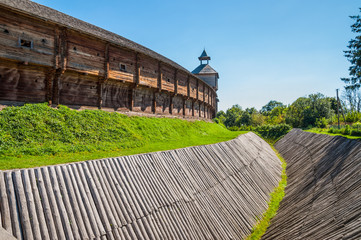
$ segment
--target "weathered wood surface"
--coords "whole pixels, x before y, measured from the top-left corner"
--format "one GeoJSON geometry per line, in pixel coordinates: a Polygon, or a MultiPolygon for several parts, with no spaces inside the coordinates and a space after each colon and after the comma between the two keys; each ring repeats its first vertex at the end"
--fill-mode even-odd
{"type": "Polygon", "coordinates": [[[0,171],[0,214],[2,227],[18,239],[241,239],[248,235],[256,220],[266,208],[269,194],[278,183],[281,172],[280,162],[268,144],[253,133],[248,133],[230,141],[211,145],[191,147],[182,149],[145,154],[28,169],[0,171]]]}
{"type": "Polygon", "coordinates": [[[174,62],[144,47],[105,30],[71,17],[62,13],[28,0],[0,0],[0,101],[9,101],[10,104],[46,102],[57,105],[61,104],[76,108],[104,108],[108,110],[138,112],[166,115],[173,115],[186,118],[206,118],[211,119],[215,117],[217,105],[216,101],[207,101],[209,92],[215,96],[217,92],[198,77],[174,62]],[[204,104],[192,114],[185,110],[187,106],[184,100],[189,99],[204,104]]]}
{"type": "Polygon", "coordinates": [[[293,130],[275,145],[278,150],[287,162],[288,183],[285,196],[275,217],[266,233],[262,239],[361,239],[361,141],[305,132],[298,130],[293,130]]]}

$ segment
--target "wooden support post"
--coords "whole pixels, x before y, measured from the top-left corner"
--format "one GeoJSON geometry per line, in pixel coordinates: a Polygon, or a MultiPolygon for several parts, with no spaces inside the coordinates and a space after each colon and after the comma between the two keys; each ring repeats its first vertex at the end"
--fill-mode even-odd
{"type": "Polygon", "coordinates": [[[203,92],[203,102],[205,102],[205,87],[206,87],[204,83],[202,83],[203,88],[202,86],[203,92]]]}
{"type": "Polygon", "coordinates": [[[196,100],[192,100],[192,115],[194,118],[195,112],[194,105],[195,101],[196,100]]]}
{"type": "Polygon", "coordinates": [[[101,109],[103,104],[103,92],[104,86],[108,80],[109,78],[109,44],[108,42],[105,46],[105,50],[104,57],[105,55],[104,64],[104,76],[100,78],[99,79],[97,88],[98,100],[98,108],[101,109]]]}
{"type": "Polygon", "coordinates": [[[189,99],[190,95],[190,75],[188,75],[187,78],[187,96],[189,99]]]}
{"type": "Polygon", "coordinates": [[[45,80],[46,88],[46,100],[50,106],[51,104],[52,106],[53,92],[53,83],[55,76],[56,71],[55,68],[51,68],[46,74],[45,80]]]}
{"type": "Polygon", "coordinates": [[[199,99],[199,81],[197,78],[196,83],[196,99],[199,100],[198,97],[199,99]]]}
{"type": "Polygon", "coordinates": [[[169,94],[170,99],[169,112],[171,114],[173,114],[173,100],[174,94],[169,94]]]}
{"type": "Polygon", "coordinates": [[[199,115],[198,113],[199,117],[202,117],[201,114],[202,113],[201,108],[202,103],[198,100],[198,104],[199,112],[198,111],[199,115]]]}
{"type": "Polygon", "coordinates": [[[135,65],[136,69],[136,75],[135,84],[139,84],[140,82],[140,70],[139,57],[139,53],[136,53],[136,61],[135,65]]]}
{"type": "Polygon", "coordinates": [[[156,100],[156,96],[157,96],[156,90],[154,90],[153,93],[152,108],[153,113],[156,113],[157,104],[156,100]]]}
{"type": "Polygon", "coordinates": [[[98,109],[101,109],[103,104],[103,92],[104,82],[102,78],[99,78],[97,88],[98,101],[97,106],[98,104],[98,109]]]}
{"type": "Polygon", "coordinates": [[[186,99],[187,98],[183,97],[183,116],[185,116],[186,108],[186,99]]]}
{"type": "Polygon", "coordinates": [[[52,95],[51,93],[52,100],[48,101],[54,104],[59,105],[60,103],[60,85],[61,77],[65,71],[66,70],[67,62],[68,51],[67,36],[66,29],[56,29],[55,31],[55,35],[54,40],[55,38],[54,46],[55,44],[54,51],[55,55],[54,64],[55,73],[53,78],[52,89],[52,95]]]}
{"type": "Polygon", "coordinates": [[[52,98],[53,96],[52,102],[53,104],[58,105],[60,104],[60,84],[62,74],[64,73],[62,69],[57,69],[53,80],[53,89],[52,98]]]}
{"type": "Polygon", "coordinates": [[[174,92],[176,96],[178,93],[178,78],[177,80],[178,71],[179,70],[175,69],[174,78],[174,92]]]}
{"type": "Polygon", "coordinates": [[[135,91],[136,85],[134,84],[130,86],[128,90],[128,94],[129,106],[129,110],[132,111],[133,111],[135,96],[135,91]]]}
{"type": "Polygon", "coordinates": [[[207,87],[207,102],[209,105],[210,97],[210,89],[211,88],[207,87]]]}
{"type": "Polygon", "coordinates": [[[163,75],[162,77],[161,67],[161,63],[159,60],[158,65],[158,72],[157,85],[159,90],[163,89],[162,88],[162,79],[163,75]]]}

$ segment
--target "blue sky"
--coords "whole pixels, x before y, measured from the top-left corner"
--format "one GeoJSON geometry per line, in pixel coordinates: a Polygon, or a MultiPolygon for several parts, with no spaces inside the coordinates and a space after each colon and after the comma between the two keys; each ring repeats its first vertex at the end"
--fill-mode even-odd
{"type": "Polygon", "coordinates": [[[76,0],[71,1],[35,0],[37,2],[98,26],[118,34],[147,47],[171,59],[191,71],[199,65],[198,58],[204,47],[212,59],[210,65],[219,72],[219,109],[225,110],[235,104],[240,104],[243,108],[252,107],[259,109],[270,100],[277,100],[289,105],[299,97],[318,92],[334,97],[336,88],[344,88],[340,77],[347,77],[349,64],[342,52],[347,49],[348,41],[355,36],[349,28],[353,21],[347,16],[359,14],[360,0],[354,0],[231,0],[225,1],[201,0],[165,1],[161,0],[151,1],[142,0],[132,1],[110,1],[76,0]]]}

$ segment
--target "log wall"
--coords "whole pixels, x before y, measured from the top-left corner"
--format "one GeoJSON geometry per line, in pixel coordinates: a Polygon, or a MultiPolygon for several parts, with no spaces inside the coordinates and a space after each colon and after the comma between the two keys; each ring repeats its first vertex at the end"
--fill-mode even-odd
{"type": "Polygon", "coordinates": [[[357,140],[352,140],[341,137],[334,137],[326,135],[304,132],[300,130],[293,130],[274,145],[287,162],[287,168],[288,184],[285,190],[285,196],[276,215],[272,220],[270,226],[262,239],[361,239],[361,142],[357,140]]]}
{"type": "Polygon", "coordinates": [[[0,225],[18,239],[171,239],[241,239],[248,235],[257,219],[267,207],[268,196],[280,179],[281,163],[269,145],[253,133],[248,133],[230,141],[211,145],[192,147],[169,151],[51,166],[28,169],[0,171],[0,225]]]}
{"type": "MultiPolygon", "coordinates": [[[[112,109],[116,111],[130,111],[198,118],[214,118],[216,109],[216,102],[208,101],[208,94],[216,95],[215,91],[201,80],[183,68],[178,68],[168,60],[163,61],[149,55],[143,51],[139,51],[119,45],[73,28],[21,12],[0,3],[0,101],[27,102],[49,102],[49,104],[62,104],[79,108],[88,107],[112,109]],[[190,111],[189,101],[203,105],[195,111],[190,111]]],[[[31,2],[21,4],[37,4],[31,2]]]]}

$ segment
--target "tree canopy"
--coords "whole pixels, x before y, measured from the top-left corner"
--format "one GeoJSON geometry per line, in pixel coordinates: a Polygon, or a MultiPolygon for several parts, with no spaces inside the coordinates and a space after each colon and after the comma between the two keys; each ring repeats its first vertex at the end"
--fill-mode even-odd
{"type": "Polygon", "coordinates": [[[361,34],[360,36],[361,28],[361,19],[360,15],[356,15],[358,16],[350,16],[350,18],[354,20],[354,24],[351,25],[351,31],[357,34],[355,38],[350,40],[348,46],[349,50],[345,51],[344,50],[345,56],[351,64],[349,68],[349,73],[350,77],[346,78],[342,78],[340,79],[346,83],[346,89],[359,89],[361,85],[361,34]]]}

